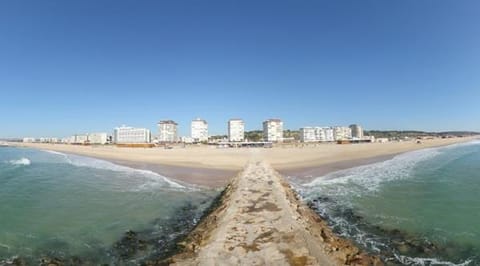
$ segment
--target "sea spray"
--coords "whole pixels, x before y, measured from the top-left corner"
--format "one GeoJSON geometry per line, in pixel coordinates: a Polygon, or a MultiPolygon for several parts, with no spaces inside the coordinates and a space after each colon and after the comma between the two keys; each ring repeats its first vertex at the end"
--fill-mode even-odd
{"type": "Polygon", "coordinates": [[[9,164],[14,165],[23,166],[27,166],[31,164],[31,161],[27,158],[23,158],[16,160],[12,160],[8,161],[9,164]]]}

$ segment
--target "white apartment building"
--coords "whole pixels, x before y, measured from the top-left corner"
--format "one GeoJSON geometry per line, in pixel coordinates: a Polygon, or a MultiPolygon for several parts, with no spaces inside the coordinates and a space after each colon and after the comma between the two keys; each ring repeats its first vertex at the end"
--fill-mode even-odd
{"type": "Polygon", "coordinates": [[[244,121],[241,119],[230,119],[228,122],[228,138],[230,142],[239,142],[244,141],[244,137],[245,125],[244,121]]]}
{"type": "Polygon", "coordinates": [[[334,139],[335,141],[342,140],[348,140],[352,138],[352,131],[349,127],[341,126],[335,126],[337,127],[333,127],[333,133],[334,139]]]}
{"type": "Polygon", "coordinates": [[[316,128],[310,127],[305,127],[300,129],[300,140],[303,142],[312,142],[319,141],[316,135],[316,128]]]}
{"type": "Polygon", "coordinates": [[[320,137],[320,141],[325,142],[331,142],[335,141],[334,135],[334,131],[333,128],[329,127],[321,127],[320,129],[321,133],[319,139],[320,137]]]}
{"type": "Polygon", "coordinates": [[[136,128],[124,126],[122,126],[114,129],[113,140],[114,143],[119,144],[125,144],[146,143],[150,143],[151,141],[151,135],[150,130],[143,128],[136,128]]]}
{"type": "Polygon", "coordinates": [[[300,140],[303,142],[330,142],[334,141],[334,137],[333,130],[331,127],[305,127],[300,129],[300,140]]]}
{"type": "Polygon", "coordinates": [[[208,124],[205,120],[198,118],[197,119],[191,121],[191,138],[192,138],[194,142],[199,142],[208,141],[208,124]]]}
{"type": "Polygon", "coordinates": [[[88,142],[91,144],[98,144],[103,145],[107,143],[108,139],[108,134],[106,133],[92,133],[88,134],[88,142]]]}
{"type": "Polygon", "coordinates": [[[159,142],[175,142],[178,140],[177,135],[177,123],[171,120],[164,120],[157,123],[159,132],[158,139],[159,142]]]}
{"type": "Polygon", "coordinates": [[[88,142],[88,136],[89,135],[85,134],[80,135],[76,134],[72,136],[71,136],[69,140],[69,143],[72,144],[84,144],[88,142]]]}
{"type": "Polygon", "coordinates": [[[359,140],[364,138],[364,134],[363,129],[360,125],[354,124],[353,124],[348,127],[351,129],[352,138],[355,139],[359,140]]]}
{"type": "Polygon", "coordinates": [[[263,122],[263,136],[265,141],[274,142],[282,142],[283,140],[283,122],[279,119],[269,119],[263,122]]]}
{"type": "Polygon", "coordinates": [[[31,143],[36,142],[36,139],[35,138],[27,137],[25,138],[23,138],[23,142],[26,143],[31,143]]]}

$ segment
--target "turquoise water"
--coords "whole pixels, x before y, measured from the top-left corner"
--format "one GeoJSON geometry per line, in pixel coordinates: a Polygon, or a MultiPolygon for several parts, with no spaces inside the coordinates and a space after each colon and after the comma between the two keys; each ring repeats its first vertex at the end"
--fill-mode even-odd
{"type": "Polygon", "coordinates": [[[121,166],[105,161],[85,157],[38,150],[13,148],[0,148],[0,263],[14,256],[19,256],[33,262],[44,256],[66,258],[74,256],[85,257],[93,263],[111,263],[117,260],[115,246],[127,230],[138,232],[148,232],[164,241],[169,238],[161,234],[173,234],[194,223],[218,192],[190,187],[173,181],[156,173],[121,166]],[[175,221],[182,212],[189,221],[175,221]],[[175,232],[170,231],[171,223],[175,224],[175,232]]]}
{"type": "Polygon", "coordinates": [[[380,256],[394,264],[405,265],[480,265],[480,141],[424,150],[406,153],[384,162],[363,166],[328,174],[298,188],[303,196],[321,216],[327,219],[337,233],[353,240],[371,252],[380,256]]]}

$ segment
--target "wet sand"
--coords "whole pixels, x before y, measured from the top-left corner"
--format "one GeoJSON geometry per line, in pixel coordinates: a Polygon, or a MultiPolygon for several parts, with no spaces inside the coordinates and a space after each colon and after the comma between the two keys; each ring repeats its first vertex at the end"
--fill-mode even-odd
{"type": "Polygon", "coordinates": [[[234,170],[193,167],[177,166],[168,165],[152,164],[137,162],[117,160],[108,160],[116,164],[122,165],[137,169],[148,170],[162,175],[172,179],[180,181],[184,183],[196,185],[204,187],[215,188],[220,188],[225,187],[228,183],[238,172],[234,170]]]}

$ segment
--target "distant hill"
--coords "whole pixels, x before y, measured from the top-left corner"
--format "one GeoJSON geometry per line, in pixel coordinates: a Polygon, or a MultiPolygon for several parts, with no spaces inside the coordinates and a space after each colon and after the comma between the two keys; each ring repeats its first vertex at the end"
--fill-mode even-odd
{"type": "Polygon", "coordinates": [[[462,137],[480,135],[480,132],[462,131],[458,131],[436,132],[430,132],[422,131],[408,130],[404,131],[390,130],[385,131],[381,130],[365,130],[364,133],[365,136],[373,136],[376,138],[385,138],[396,139],[394,138],[402,139],[408,137],[408,138],[425,137],[447,137],[449,136],[462,137]]]}

